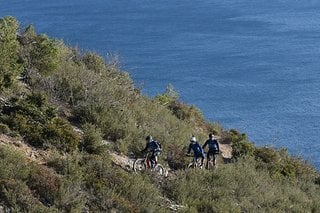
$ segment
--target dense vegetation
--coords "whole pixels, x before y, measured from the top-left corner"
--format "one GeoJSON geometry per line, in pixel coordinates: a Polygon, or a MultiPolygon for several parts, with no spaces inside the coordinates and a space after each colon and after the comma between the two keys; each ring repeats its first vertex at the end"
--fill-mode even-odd
{"type": "Polygon", "coordinates": [[[20,30],[17,20],[12,17],[5,17],[0,20],[0,133],[11,138],[19,139],[35,149],[49,153],[44,165],[29,159],[25,154],[11,146],[0,145],[0,206],[7,211],[20,212],[109,212],[113,210],[121,212],[171,212],[169,203],[174,203],[184,206],[178,211],[187,212],[320,212],[320,179],[317,171],[301,159],[289,156],[285,149],[278,150],[268,147],[257,147],[247,139],[246,135],[236,130],[226,130],[219,125],[205,120],[199,109],[181,102],[178,94],[171,85],[162,93],[153,98],[143,96],[133,83],[129,75],[117,68],[117,61],[105,61],[101,56],[91,52],[83,53],[77,49],[66,46],[63,42],[36,33],[32,25],[20,30]],[[171,168],[170,176],[165,179],[158,179],[148,173],[139,175],[127,171],[113,164],[108,153],[115,152],[138,156],[145,143],[144,139],[149,133],[162,143],[164,150],[161,156],[161,162],[171,168]],[[232,157],[226,165],[220,158],[219,167],[213,171],[184,169],[189,159],[184,156],[189,137],[193,134],[201,141],[205,140],[209,132],[213,132],[221,138],[219,143],[232,145],[232,157]],[[74,132],[74,126],[82,129],[83,133],[74,132]]]}

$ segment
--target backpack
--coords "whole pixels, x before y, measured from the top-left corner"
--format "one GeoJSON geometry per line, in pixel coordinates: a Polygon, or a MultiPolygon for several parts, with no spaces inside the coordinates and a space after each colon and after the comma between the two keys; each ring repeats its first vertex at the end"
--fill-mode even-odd
{"type": "Polygon", "coordinates": [[[217,144],[218,142],[214,139],[215,140],[211,140],[208,145],[209,145],[209,150],[218,151],[218,145],[217,144]]]}
{"type": "Polygon", "coordinates": [[[195,143],[194,146],[195,149],[194,150],[195,153],[199,154],[203,152],[203,150],[199,143],[195,143]]]}
{"type": "Polygon", "coordinates": [[[154,150],[152,151],[157,150],[161,150],[162,146],[161,145],[158,141],[153,141],[151,142],[150,142],[149,146],[151,150],[154,150]]]}

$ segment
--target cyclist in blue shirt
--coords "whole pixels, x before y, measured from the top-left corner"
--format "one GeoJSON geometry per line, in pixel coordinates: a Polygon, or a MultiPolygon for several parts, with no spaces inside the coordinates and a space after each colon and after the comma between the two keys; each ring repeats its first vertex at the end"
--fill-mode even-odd
{"type": "Polygon", "coordinates": [[[194,154],[194,161],[197,162],[198,158],[201,158],[201,167],[203,164],[204,158],[205,158],[203,150],[200,144],[199,144],[194,136],[192,136],[190,142],[187,154],[189,155],[191,151],[192,150],[194,154]]]}
{"type": "Polygon", "coordinates": [[[208,163],[212,157],[214,167],[216,164],[216,155],[220,153],[219,143],[218,142],[215,137],[211,132],[209,135],[209,138],[202,147],[204,151],[206,147],[208,144],[209,149],[207,153],[207,169],[208,167],[208,163]]]}

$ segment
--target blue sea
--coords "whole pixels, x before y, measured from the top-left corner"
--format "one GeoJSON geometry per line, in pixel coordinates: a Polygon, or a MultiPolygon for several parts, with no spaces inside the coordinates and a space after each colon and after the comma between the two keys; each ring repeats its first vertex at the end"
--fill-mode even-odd
{"type": "Polygon", "coordinates": [[[83,50],[95,51],[107,58],[111,56],[119,58],[121,68],[130,73],[137,86],[142,88],[143,93],[151,97],[164,92],[167,85],[172,84],[179,93],[182,101],[196,106],[201,110],[207,120],[219,123],[228,129],[234,128],[247,133],[250,139],[260,146],[268,145],[276,147],[286,147],[292,155],[303,157],[320,169],[320,36],[320,1],[312,0],[299,1],[279,0],[161,0],[156,1],[152,0],[54,0],[0,0],[0,17],[11,15],[17,17],[22,28],[32,23],[38,32],[62,39],[68,44],[83,50]]]}

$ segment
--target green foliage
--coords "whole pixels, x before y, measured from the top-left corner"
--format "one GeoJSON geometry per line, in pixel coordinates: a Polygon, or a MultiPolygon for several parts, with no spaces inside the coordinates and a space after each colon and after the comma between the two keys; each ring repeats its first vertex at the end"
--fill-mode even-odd
{"type": "Polygon", "coordinates": [[[13,179],[20,180],[24,181],[28,179],[30,172],[30,167],[22,153],[16,151],[8,147],[4,146],[0,146],[0,179],[13,179]]]}
{"type": "Polygon", "coordinates": [[[0,19],[0,89],[8,87],[12,85],[14,80],[18,74],[22,71],[21,66],[18,62],[19,43],[17,40],[17,32],[19,25],[15,18],[11,17],[12,16],[8,16],[0,19]]]}
{"type": "Polygon", "coordinates": [[[10,128],[5,124],[0,123],[0,134],[8,134],[10,132],[10,128]]]}
{"type": "Polygon", "coordinates": [[[163,94],[158,94],[155,98],[155,100],[159,102],[159,104],[163,105],[167,105],[174,101],[177,101],[179,98],[179,93],[176,91],[174,89],[172,84],[168,84],[165,91],[163,94]]]}
{"type": "Polygon", "coordinates": [[[35,41],[35,40],[37,36],[37,34],[36,34],[34,26],[32,24],[25,28],[25,29],[21,34],[19,38],[18,36],[18,39],[21,45],[26,45],[30,44],[35,41]]]}
{"type": "Polygon", "coordinates": [[[225,140],[232,143],[232,155],[234,159],[237,159],[243,157],[249,157],[254,155],[255,147],[253,143],[249,142],[246,135],[244,134],[240,134],[237,130],[231,129],[228,133],[228,135],[226,139],[225,140]]]}
{"type": "Polygon", "coordinates": [[[0,180],[0,197],[1,203],[8,207],[6,212],[56,212],[54,210],[44,206],[33,196],[32,192],[27,186],[24,182],[17,180],[9,179],[11,180],[2,180],[4,179],[0,180]]]}
{"type": "Polygon", "coordinates": [[[27,184],[31,190],[32,190],[38,195],[41,202],[51,206],[54,204],[55,197],[57,196],[59,187],[61,183],[60,179],[56,174],[44,167],[36,166],[34,166],[31,173],[29,178],[27,184]]]}
{"type": "Polygon", "coordinates": [[[48,123],[47,124],[43,135],[46,140],[46,142],[54,146],[60,150],[62,150],[66,152],[74,151],[77,147],[80,139],[78,135],[73,131],[73,129],[68,122],[64,119],[56,117],[57,118],[54,118],[48,123]]]}
{"type": "Polygon", "coordinates": [[[316,178],[316,171],[310,166],[306,163],[299,159],[292,157],[290,157],[286,149],[282,149],[278,150],[272,148],[266,147],[256,148],[255,153],[255,157],[258,162],[257,168],[267,169],[273,178],[281,179],[282,178],[301,179],[305,180],[312,181],[316,178]]]}
{"type": "Polygon", "coordinates": [[[57,48],[54,40],[50,39],[45,35],[40,35],[35,38],[35,39],[31,44],[32,47],[30,51],[30,63],[29,67],[36,69],[39,73],[43,74],[47,74],[51,72],[57,68],[58,64],[58,50],[57,48]]]}
{"type": "Polygon", "coordinates": [[[196,121],[202,121],[203,119],[202,112],[201,114],[200,110],[193,106],[190,106],[177,101],[174,101],[170,103],[169,108],[175,116],[181,120],[187,120],[195,122],[196,121]]]}
{"type": "Polygon", "coordinates": [[[85,190],[85,184],[84,180],[85,176],[83,167],[81,165],[81,157],[76,152],[71,155],[67,155],[65,159],[61,159],[64,164],[63,168],[59,173],[63,175],[63,179],[61,180],[61,184],[59,188],[59,192],[55,200],[55,204],[59,209],[60,211],[67,212],[82,212],[85,206],[87,199],[87,194],[85,190]]]}
{"type": "Polygon", "coordinates": [[[181,147],[180,147],[175,144],[172,144],[167,147],[169,151],[167,155],[167,159],[168,165],[172,168],[176,170],[177,169],[181,169],[185,168],[185,166],[189,163],[190,159],[187,160],[185,156],[186,151],[186,147],[185,149],[181,149],[181,147]]]}
{"type": "Polygon", "coordinates": [[[12,105],[2,107],[2,114],[0,117],[1,122],[7,125],[12,129],[17,131],[24,137],[27,142],[36,147],[44,148],[45,145],[54,146],[59,149],[67,152],[75,150],[78,146],[79,138],[67,121],[61,118],[56,117],[53,108],[48,106],[44,98],[41,95],[36,94],[28,96],[26,99],[12,100],[12,105]]]}
{"type": "Polygon", "coordinates": [[[83,56],[82,60],[88,69],[92,70],[97,73],[100,73],[106,68],[104,59],[100,56],[95,53],[87,53],[83,56]]]}
{"type": "Polygon", "coordinates": [[[171,180],[165,188],[168,196],[187,207],[188,211],[209,212],[272,212],[285,212],[295,210],[299,212],[310,212],[319,205],[319,194],[316,193],[317,189],[310,180],[300,180],[300,185],[288,179],[274,180],[269,174],[268,170],[257,170],[256,166],[256,161],[252,158],[246,159],[240,159],[236,163],[218,166],[220,167],[213,172],[204,170],[190,170],[180,171],[176,173],[177,176],[171,180]]]}
{"type": "Polygon", "coordinates": [[[91,154],[98,154],[103,152],[105,147],[102,143],[103,137],[102,139],[102,134],[101,130],[94,125],[92,124],[86,123],[88,124],[83,125],[83,128],[84,132],[82,140],[80,144],[80,150],[82,150],[86,151],[91,154]]]}
{"type": "Polygon", "coordinates": [[[160,209],[160,202],[159,198],[161,194],[156,186],[152,184],[150,179],[146,176],[134,175],[117,168],[112,168],[109,160],[103,156],[88,156],[85,160],[86,174],[88,174],[86,178],[87,186],[89,187],[89,191],[96,196],[90,196],[92,200],[88,202],[89,206],[92,211],[110,211],[115,208],[125,212],[129,211],[138,212],[142,212],[146,210],[155,211],[160,209]]]}

